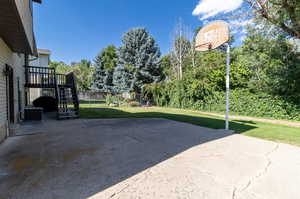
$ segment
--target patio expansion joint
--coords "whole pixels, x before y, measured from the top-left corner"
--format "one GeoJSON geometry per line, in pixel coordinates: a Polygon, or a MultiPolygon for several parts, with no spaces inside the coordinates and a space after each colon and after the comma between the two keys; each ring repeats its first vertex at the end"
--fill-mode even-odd
{"type": "Polygon", "coordinates": [[[146,175],[143,176],[133,180],[132,182],[126,184],[123,188],[118,191],[113,193],[113,194],[110,195],[109,199],[115,198],[116,197],[121,194],[125,191],[130,187],[135,184],[139,182],[140,184],[147,176],[147,172],[148,174],[151,169],[150,169],[146,171],[145,172],[146,175]]]}
{"type": "MultiPolygon", "coordinates": [[[[258,174],[251,178],[250,179],[244,186],[238,187],[234,187],[232,195],[232,199],[236,199],[240,198],[237,196],[239,195],[247,190],[253,183],[253,182],[257,180],[263,176],[267,173],[272,163],[271,157],[270,159],[271,154],[275,153],[279,148],[279,143],[276,143],[274,147],[273,147],[271,151],[267,152],[264,156],[265,160],[266,160],[266,164],[262,170],[257,173],[258,174]]],[[[258,198],[262,199],[262,197],[257,195],[257,194],[248,191],[254,198],[258,198]]]]}

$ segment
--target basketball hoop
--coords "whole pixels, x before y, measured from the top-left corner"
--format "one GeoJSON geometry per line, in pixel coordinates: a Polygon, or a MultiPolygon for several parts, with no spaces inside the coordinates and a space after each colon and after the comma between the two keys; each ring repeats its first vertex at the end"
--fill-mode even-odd
{"type": "Polygon", "coordinates": [[[227,49],[226,70],[226,108],[225,125],[225,129],[229,131],[229,114],[230,86],[230,46],[227,42],[229,41],[230,36],[229,31],[229,27],[227,23],[223,21],[215,21],[210,23],[200,30],[196,37],[195,48],[196,51],[208,51],[217,48],[222,45],[226,43],[227,45],[227,49]]]}
{"type": "Polygon", "coordinates": [[[210,23],[200,30],[196,37],[196,41],[195,50],[198,51],[205,51],[214,49],[220,46],[225,43],[229,40],[229,28],[227,23],[223,21],[215,21],[210,23]]]}

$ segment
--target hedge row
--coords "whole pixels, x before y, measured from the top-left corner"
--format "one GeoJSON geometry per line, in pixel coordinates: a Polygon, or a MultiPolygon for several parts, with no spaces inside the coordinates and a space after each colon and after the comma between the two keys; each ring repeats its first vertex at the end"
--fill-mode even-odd
{"type": "MultiPolygon", "coordinates": [[[[144,88],[144,97],[156,105],[161,106],[177,108],[181,108],[212,112],[225,113],[225,92],[215,91],[199,81],[188,82],[180,81],[175,81],[177,82],[164,83],[149,85],[144,88]]],[[[231,101],[230,103],[231,113],[240,115],[249,116],[270,118],[274,119],[293,120],[300,121],[300,95],[296,96],[274,96],[262,93],[254,93],[247,89],[237,89],[231,91],[230,96],[231,101]]]]}

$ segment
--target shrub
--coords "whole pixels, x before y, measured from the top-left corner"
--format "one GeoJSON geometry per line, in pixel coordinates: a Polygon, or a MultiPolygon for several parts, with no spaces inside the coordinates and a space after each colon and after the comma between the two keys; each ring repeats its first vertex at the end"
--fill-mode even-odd
{"type": "MultiPolygon", "coordinates": [[[[144,90],[144,97],[147,101],[151,101],[154,105],[178,108],[184,108],[205,111],[225,113],[225,91],[215,91],[203,82],[193,80],[195,81],[177,81],[166,83],[154,84],[146,86],[144,90]]],[[[241,115],[272,118],[275,119],[300,120],[300,95],[281,97],[283,96],[275,96],[263,93],[254,93],[247,89],[235,89],[231,91],[230,98],[230,105],[231,113],[241,115]]]]}
{"type": "Polygon", "coordinates": [[[124,100],[122,96],[120,95],[114,95],[108,94],[107,96],[106,94],[105,100],[107,105],[110,105],[115,104],[119,106],[121,105],[124,100]]]}
{"type": "Polygon", "coordinates": [[[140,107],[141,106],[139,102],[135,101],[130,101],[129,103],[128,101],[128,106],[131,107],[140,107]]]}
{"type": "Polygon", "coordinates": [[[57,102],[55,98],[50,96],[42,96],[38,98],[33,101],[34,108],[35,107],[39,107],[43,108],[44,113],[45,112],[49,112],[56,111],[57,109],[57,102]]]}
{"type": "MultiPolygon", "coordinates": [[[[277,119],[297,120],[300,121],[300,102],[296,103],[296,99],[300,97],[300,96],[289,96],[285,97],[279,96],[273,96],[268,94],[262,93],[253,93],[246,89],[237,89],[231,91],[230,98],[230,109],[232,113],[240,115],[250,116],[263,117],[277,119]]],[[[214,94],[209,100],[207,97],[207,104],[197,107],[198,110],[220,112],[225,112],[225,92],[214,92],[214,94]]]]}
{"type": "Polygon", "coordinates": [[[174,82],[154,84],[145,86],[143,96],[146,101],[150,101],[156,105],[161,106],[169,106],[179,108],[189,108],[194,105],[197,101],[202,100],[207,96],[211,95],[213,91],[208,84],[203,84],[200,80],[187,81],[174,81],[174,82]]]}

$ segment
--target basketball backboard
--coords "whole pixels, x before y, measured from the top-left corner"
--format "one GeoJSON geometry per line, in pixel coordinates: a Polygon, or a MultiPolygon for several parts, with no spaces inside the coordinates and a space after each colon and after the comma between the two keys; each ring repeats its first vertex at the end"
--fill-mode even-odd
{"type": "Polygon", "coordinates": [[[195,47],[196,51],[205,51],[214,49],[220,46],[228,41],[230,36],[229,33],[229,27],[227,23],[223,21],[215,21],[210,23],[204,27],[200,30],[196,37],[196,43],[195,47]]]}

